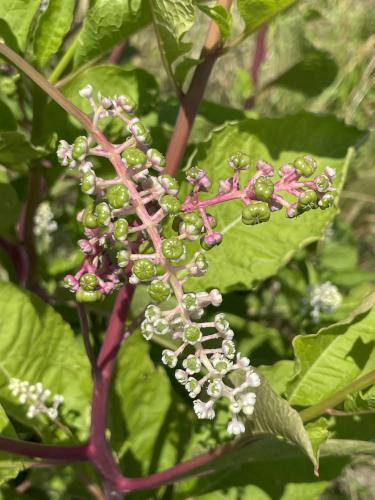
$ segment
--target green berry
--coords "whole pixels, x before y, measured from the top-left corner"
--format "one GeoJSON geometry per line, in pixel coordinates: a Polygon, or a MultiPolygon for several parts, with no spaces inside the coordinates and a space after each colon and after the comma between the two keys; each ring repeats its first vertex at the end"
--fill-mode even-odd
{"type": "Polygon", "coordinates": [[[183,334],[183,338],[184,342],[188,342],[190,344],[195,344],[195,343],[200,341],[202,337],[202,333],[200,329],[196,326],[192,325],[189,325],[185,327],[183,334]]]}
{"type": "Polygon", "coordinates": [[[160,280],[153,280],[148,289],[148,292],[152,300],[156,302],[161,302],[168,299],[170,296],[171,292],[171,288],[169,284],[160,280]]]}
{"type": "Polygon", "coordinates": [[[123,241],[126,239],[128,231],[128,222],[125,218],[120,218],[115,221],[113,228],[113,232],[115,239],[119,241],[123,241]]]}
{"type": "Polygon", "coordinates": [[[84,291],[93,291],[97,288],[97,284],[98,284],[97,278],[94,274],[90,273],[86,273],[81,276],[80,280],[80,285],[84,291]]]}
{"type": "Polygon", "coordinates": [[[135,137],[138,142],[143,143],[150,143],[151,141],[151,136],[149,131],[140,120],[136,120],[138,121],[133,121],[128,128],[129,132],[135,137]]]}
{"type": "Polygon", "coordinates": [[[106,202],[101,202],[96,206],[95,210],[95,214],[97,218],[98,223],[101,225],[107,226],[109,224],[111,217],[111,212],[110,208],[106,202]]]}
{"type": "Polygon", "coordinates": [[[123,249],[119,251],[118,251],[116,256],[119,268],[126,268],[130,261],[130,252],[127,250],[123,249]]]}
{"type": "Polygon", "coordinates": [[[235,169],[242,170],[248,169],[250,166],[251,159],[248,155],[242,152],[236,152],[235,154],[231,155],[229,159],[228,160],[229,165],[233,168],[235,169]]]}
{"type": "Polygon", "coordinates": [[[246,225],[253,225],[268,221],[270,218],[270,210],[267,204],[263,202],[256,202],[248,205],[243,208],[242,213],[242,222],[246,225]]]}
{"type": "Polygon", "coordinates": [[[164,155],[156,149],[152,148],[147,151],[147,157],[152,164],[158,167],[164,168],[166,165],[166,161],[164,155]]]}
{"type": "Polygon", "coordinates": [[[299,174],[305,177],[310,177],[314,172],[316,168],[316,164],[314,160],[312,158],[306,157],[299,157],[294,161],[293,165],[299,174]]]}
{"type": "Polygon", "coordinates": [[[91,195],[95,192],[96,182],[96,176],[93,170],[92,171],[91,169],[86,172],[84,172],[81,181],[81,188],[82,192],[86,194],[91,195]]]}
{"type": "Polygon", "coordinates": [[[179,201],[176,197],[169,195],[165,195],[160,198],[159,203],[162,209],[169,214],[175,215],[176,214],[180,211],[180,207],[181,205],[179,201]]]}
{"type": "Polygon", "coordinates": [[[84,210],[82,220],[84,226],[89,229],[93,229],[97,228],[99,224],[96,215],[93,214],[93,206],[91,205],[84,210]]]}
{"type": "Polygon", "coordinates": [[[78,136],[75,140],[73,144],[72,153],[72,158],[75,160],[79,160],[83,156],[86,154],[88,145],[87,142],[87,138],[83,136],[78,136]]]}
{"type": "Polygon", "coordinates": [[[109,186],[106,191],[106,196],[108,201],[112,208],[119,209],[128,206],[130,197],[128,189],[122,184],[114,184],[116,185],[109,186]]]}
{"type": "Polygon", "coordinates": [[[179,184],[177,180],[169,175],[165,174],[158,177],[158,180],[161,186],[165,189],[168,194],[173,195],[173,196],[177,194],[179,190],[179,184]]]}
{"type": "Polygon", "coordinates": [[[95,302],[100,300],[103,298],[103,294],[98,290],[94,291],[86,291],[82,289],[79,289],[76,293],[76,299],[78,302],[85,303],[95,302]]]}
{"type": "Polygon", "coordinates": [[[299,196],[298,201],[298,208],[303,211],[304,211],[317,208],[317,195],[315,191],[311,190],[307,190],[299,196]]]}
{"type": "Polygon", "coordinates": [[[154,265],[150,260],[146,259],[140,259],[135,262],[132,269],[133,274],[141,281],[146,281],[150,280],[155,276],[156,272],[155,266],[154,265]]]}
{"type": "Polygon", "coordinates": [[[329,193],[327,193],[319,200],[318,204],[321,209],[324,210],[333,206],[334,205],[335,197],[335,196],[329,193]]]}
{"type": "Polygon", "coordinates": [[[167,238],[169,239],[165,239],[162,243],[162,252],[163,254],[167,259],[174,260],[174,261],[180,259],[184,254],[185,248],[183,242],[177,238],[167,238]]]}
{"type": "Polygon", "coordinates": [[[318,192],[322,193],[326,192],[329,188],[331,184],[329,178],[325,175],[321,175],[315,179],[315,184],[318,191],[318,192]]]}
{"type": "Polygon", "coordinates": [[[145,165],[147,159],[145,153],[137,148],[128,148],[130,149],[126,149],[122,154],[122,157],[125,161],[128,167],[136,168],[145,165]]]}
{"type": "Polygon", "coordinates": [[[258,197],[262,199],[266,200],[270,199],[274,191],[274,186],[270,178],[262,176],[255,181],[253,188],[256,195],[258,197]]]}

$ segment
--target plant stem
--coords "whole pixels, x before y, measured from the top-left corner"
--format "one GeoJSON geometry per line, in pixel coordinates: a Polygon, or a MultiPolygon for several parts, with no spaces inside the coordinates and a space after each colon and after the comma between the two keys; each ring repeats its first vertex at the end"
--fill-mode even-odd
{"type": "Polygon", "coordinates": [[[349,384],[342,389],[331,396],[323,400],[317,404],[303,410],[299,413],[301,418],[304,423],[315,418],[325,413],[327,409],[333,408],[344,401],[349,394],[354,393],[365,388],[375,382],[375,369],[366,374],[349,384]]]}
{"type": "MultiPolygon", "coordinates": [[[[219,29],[215,23],[211,20],[208,30],[205,42],[199,58],[204,61],[196,67],[188,90],[186,94],[180,97],[180,106],[174,130],[167,150],[166,157],[167,164],[166,173],[173,175],[177,172],[183,157],[192,128],[198,109],[202,99],[213,67],[217,59],[221,53],[221,42],[219,29]]],[[[232,0],[222,0],[218,3],[229,10],[232,0]]]]}
{"type": "Polygon", "coordinates": [[[61,446],[55,445],[46,445],[37,443],[33,443],[4,437],[0,436],[0,449],[9,453],[14,453],[25,456],[48,459],[59,460],[68,460],[71,462],[83,462],[88,460],[87,449],[88,444],[78,445],[61,446]]]}
{"type": "MultiPolygon", "coordinates": [[[[250,72],[254,89],[254,94],[255,94],[258,87],[259,75],[262,64],[266,57],[266,38],[268,27],[266,23],[259,28],[256,38],[256,45],[250,72]]],[[[252,109],[255,104],[255,95],[253,95],[246,100],[244,107],[246,109],[252,109]]]]}
{"type": "Polygon", "coordinates": [[[50,83],[56,83],[71,61],[74,55],[75,50],[77,46],[80,33],[78,33],[73,39],[63,56],[58,63],[54,69],[51,73],[48,79],[50,83]]]}
{"type": "Polygon", "coordinates": [[[77,303],[77,309],[79,317],[81,327],[81,331],[87,356],[91,364],[92,369],[95,369],[96,361],[95,356],[91,345],[89,333],[88,319],[88,315],[85,307],[83,304],[77,303]]]}

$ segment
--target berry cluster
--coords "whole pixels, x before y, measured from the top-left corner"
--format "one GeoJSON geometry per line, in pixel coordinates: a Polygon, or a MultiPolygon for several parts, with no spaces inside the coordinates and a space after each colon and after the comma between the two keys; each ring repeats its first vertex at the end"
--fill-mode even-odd
{"type": "Polygon", "coordinates": [[[111,144],[104,138],[97,142],[91,135],[78,137],[72,145],[60,140],[58,155],[61,164],[81,172],[81,190],[90,197],[89,203],[77,216],[83,226],[85,238],[78,242],[85,258],[78,273],[65,277],[65,286],[75,293],[78,301],[87,302],[96,301],[116,289],[127,280],[133,284],[146,283],[151,304],[147,307],[141,329],[143,335],[148,341],[154,336],[169,336],[178,346],[174,349],[165,349],[162,354],[162,362],[174,370],[176,378],[194,400],[194,410],[199,418],[214,419],[216,400],[227,398],[231,417],[228,426],[228,432],[235,435],[244,431],[245,426],[239,415],[249,416],[253,413],[256,397],[252,389],[260,385],[260,379],[250,366],[250,361],[237,352],[233,339],[234,333],[224,315],[219,312],[212,321],[203,321],[202,317],[207,306],[220,306],[222,298],[218,289],[185,294],[184,285],[189,278],[202,276],[209,268],[205,252],[222,241],[222,235],[214,230],[216,219],[205,211],[208,206],[238,198],[245,202],[242,216],[244,224],[256,224],[268,220],[271,211],[286,207],[288,217],[294,216],[311,208],[325,208],[333,202],[331,182],[334,172],[328,167],[324,173],[311,181],[301,182],[300,177],[311,175],[317,166],[309,155],[295,161],[293,166],[285,165],[280,170],[281,180],[274,184],[271,179],[274,169],[268,164],[258,160],[255,174],[242,190],[239,186],[239,172],[250,167],[249,157],[243,153],[235,153],[229,160],[229,164],[234,170],[234,176],[221,182],[216,197],[199,201],[199,192],[209,190],[211,184],[207,173],[196,166],[187,170],[187,180],[194,187],[182,205],[178,198],[179,185],[175,179],[164,173],[165,157],[157,150],[150,147],[150,132],[134,114],[134,104],[130,98],[125,96],[110,98],[99,95],[95,101],[91,85],[80,91],[81,96],[87,98],[93,110],[92,122],[94,126],[103,118],[116,117],[124,122],[128,135],[121,144],[111,144]],[[105,158],[115,167],[116,175],[109,180],[98,176],[94,167],[96,157],[105,158]],[[191,256],[187,251],[189,243],[200,239],[202,249],[191,256]],[[279,194],[283,190],[297,197],[297,203],[288,202],[279,194]]]}

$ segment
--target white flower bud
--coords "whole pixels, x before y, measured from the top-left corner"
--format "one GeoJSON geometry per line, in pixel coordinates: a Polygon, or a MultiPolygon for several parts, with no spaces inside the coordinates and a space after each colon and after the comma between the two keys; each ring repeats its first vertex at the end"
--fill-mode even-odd
{"type": "Polygon", "coordinates": [[[245,427],[242,421],[237,419],[236,417],[231,420],[230,420],[228,424],[227,431],[228,433],[234,435],[238,435],[244,432],[245,432],[245,427]]]}
{"type": "Polygon", "coordinates": [[[208,419],[212,420],[215,416],[215,412],[213,408],[213,401],[204,402],[198,399],[196,400],[195,400],[193,404],[194,406],[194,410],[196,414],[199,419],[208,419]]]}
{"type": "Polygon", "coordinates": [[[216,307],[220,306],[222,302],[222,296],[219,290],[218,289],[214,289],[210,291],[209,295],[212,305],[216,307]]]}
{"type": "Polygon", "coordinates": [[[79,95],[82,97],[87,98],[91,98],[93,94],[93,89],[92,85],[89,84],[79,90],[79,95]]]}

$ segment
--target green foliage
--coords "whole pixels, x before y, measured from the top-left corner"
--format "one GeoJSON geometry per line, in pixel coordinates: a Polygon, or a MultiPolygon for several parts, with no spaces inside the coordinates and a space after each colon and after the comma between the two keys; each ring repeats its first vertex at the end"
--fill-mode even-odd
{"type": "Polygon", "coordinates": [[[85,19],[82,31],[80,32],[77,49],[75,53],[74,62],[75,67],[78,68],[83,64],[105,53],[124,38],[129,36],[139,29],[147,25],[150,21],[150,10],[147,0],[126,1],[122,0],[97,0],[90,9],[85,19]]]}
{"type": "Polygon", "coordinates": [[[224,41],[230,36],[232,27],[232,17],[230,12],[225,9],[222,5],[207,6],[207,5],[198,4],[199,9],[212,19],[214,20],[218,27],[220,32],[221,39],[224,41]]]}
{"type": "Polygon", "coordinates": [[[0,209],[1,213],[0,222],[0,231],[4,233],[11,229],[17,222],[18,217],[19,213],[20,204],[16,192],[12,186],[9,182],[7,176],[0,171],[0,209]]]}
{"type": "Polygon", "coordinates": [[[38,417],[32,420],[26,418],[26,411],[12,395],[7,387],[8,380],[13,377],[32,382],[41,382],[54,393],[64,394],[65,400],[62,412],[63,419],[70,424],[81,439],[88,434],[89,403],[91,391],[90,370],[84,351],[81,339],[75,338],[69,325],[49,306],[36,296],[9,283],[0,283],[0,312],[2,319],[0,330],[1,341],[0,348],[0,400],[8,415],[27,426],[31,427],[42,435],[46,427],[45,421],[38,417]],[[65,363],[69,352],[69,364],[65,363]]]}
{"type": "MultiPolygon", "coordinates": [[[[16,477],[23,467],[22,463],[19,458],[11,455],[7,453],[0,452],[0,486],[7,481],[16,477]]],[[[16,432],[14,430],[4,410],[0,404],[0,435],[13,438],[17,438],[16,432]]]]}
{"type": "MultiPolygon", "coordinates": [[[[254,170],[254,161],[259,158],[270,162],[278,169],[282,164],[292,161],[298,155],[308,150],[317,161],[321,171],[327,164],[337,169],[337,177],[335,183],[339,190],[345,178],[348,165],[345,160],[348,148],[355,145],[363,135],[359,130],[347,126],[331,117],[322,117],[301,113],[290,117],[270,119],[246,120],[227,125],[214,131],[208,141],[199,145],[191,161],[210,172],[212,183],[215,190],[219,180],[229,175],[229,169],[225,159],[238,149],[251,154],[254,170]],[[215,170],[210,169],[210,165],[215,165],[215,170]]],[[[228,203],[222,212],[213,207],[212,214],[220,219],[220,229],[224,234],[224,240],[220,247],[210,252],[209,272],[199,281],[207,287],[216,287],[224,291],[250,288],[260,281],[274,274],[302,247],[320,238],[329,221],[333,218],[335,210],[328,210],[323,212],[312,211],[292,220],[286,218],[284,213],[278,212],[272,214],[269,223],[248,227],[241,224],[241,203],[228,203]],[[246,247],[246,255],[242,249],[246,247]],[[224,260],[225,268],[221,265],[224,260]]],[[[193,290],[196,285],[192,281],[190,286],[193,290]]]]}
{"type": "Polygon", "coordinates": [[[0,3],[0,19],[5,20],[12,32],[18,44],[18,47],[24,52],[26,48],[29,31],[34,17],[37,13],[40,4],[40,0],[2,0],[0,3]]]}
{"type": "Polygon", "coordinates": [[[295,0],[238,0],[238,7],[242,17],[245,22],[245,33],[248,34],[252,33],[257,28],[284,9],[293,4],[295,0]]]}
{"type": "Polygon", "coordinates": [[[34,54],[39,67],[43,67],[48,62],[49,58],[59,50],[65,36],[69,31],[72,23],[75,4],[75,0],[65,0],[62,2],[59,0],[50,0],[47,9],[41,16],[34,36],[33,47],[34,54]]]}

